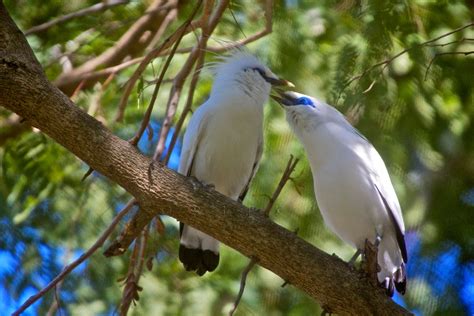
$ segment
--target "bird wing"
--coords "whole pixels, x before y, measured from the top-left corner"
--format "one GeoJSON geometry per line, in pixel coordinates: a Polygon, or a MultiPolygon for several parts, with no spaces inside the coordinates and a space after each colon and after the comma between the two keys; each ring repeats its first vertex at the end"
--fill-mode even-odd
{"type": "Polygon", "coordinates": [[[385,165],[381,157],[372,145],[370,144],[369,154],[371,159],[373,174],[372,178],[376,189],[388,213],[396,233],[397,242],[399,246],[405,263],[407,262],[407,252],[404,238],[405,232],[405,228],[400,205],[385,165]]]}
{"type": "Polygon", "coordinates": [[[194,159],[196,153],[203,134],[204,126],[206,125],[206,121],[209,119],[210,115],[205,103],[198,108],[192,116],[187,128],[186,132],[184,136],[182,150],[180,158],[180,162],[178,172],[184,175],[189,176],[192,174],[192,170],[194,159]]]}
{"type": "MultiPolygon", "coordinates": [[[[194,162],[194,159],[202,137],[204,128],[205,125],[210,116],[208,109],[205,107],[206,103],[205,103],[196,110],[192,116],[187,128],[186,132],[184,136],[182,150],[180,158],[180,162],[178,172],[186,176],[191,176],[194,162]]],[[[184,228],[184,224],[180,221],[180,235],[181,237],[184,228]]]]}
{"type": "Polygon", "coordinates": [[[250,176],[238,199],[241,203],[245,199],[246,195],[248,192],[250,185],[250,184],[256,173],[258,169],[263,152],[263,136],[261,133],[259,137],[258,143],[255,160],[252,169],[250,176]]]}

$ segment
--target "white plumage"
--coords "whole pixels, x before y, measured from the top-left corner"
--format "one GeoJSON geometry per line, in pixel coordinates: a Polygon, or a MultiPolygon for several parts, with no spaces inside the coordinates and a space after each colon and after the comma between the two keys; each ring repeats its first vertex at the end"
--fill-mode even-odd
{"type": "Polygon", "coordinates": [[[408,260],[404,238],[405,228],[400,206],[384,162],[374,147],[355,129],[350,124],[341,113],[331,106],[305,95],[294,92],[286,92],[274,98],[284,105],[288,122],[299,139],[303,144],[309,160],[313,176],[316,199],[326,225],[342,239],[359,250],[364,250],[365,240],[375,243],[377,237],[381,238],[378,248],[378,260],[381,270],[378,274],[379,282],[385,286],[389,294],[393,294],[394,286],[401,293],[405,293],[406,283],[405,264],[408,260]]]}
{"type": "MultiPolygon", "coordinates": [[[[203,183],[214,186],[215,190],[235,200],[243,198],[248,188],[249,183],[257,171],[263,148],[263,105],[267,101],[272,85],[287,85],[287,81],[278,79],[270,70],[255,57],[244,51],[238,50],[231,55],[225,57],[219,62],[213,65],[214,75],[214,82],[209,99],[196,110],[190,121],[184,138],[179,168],[179,172],[188,176],[193,176],[203,183]]],[[[180,229],[181,233],[179,257],[186,269],[202,275],[207,271],[212,271],[217,267],[219,260],[219,242],[213,238],[191,227],[181,224],[180,229]]]]}

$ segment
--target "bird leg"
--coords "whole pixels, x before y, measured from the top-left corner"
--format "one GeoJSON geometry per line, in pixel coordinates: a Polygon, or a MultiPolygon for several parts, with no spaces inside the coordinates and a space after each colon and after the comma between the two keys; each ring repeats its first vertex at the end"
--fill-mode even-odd
{"type": "Polygon", "coordinates": [[[322,307],[323,309],[321,313],[321,316],[328,316],[332,315],[332,313],[328,306],[324,306],[324,304],[322,307]]]}
{"type": "Polygon", "coordinates": [[[206,190],[215,190],[215,185],[213,184],[209,184],[201,182],[201,181],[194,176],[189,176],[188,178],[190,179],[194,190],[200,189],[202,188],[206,190]]]}
{"type": "Polygon", "coordinates": [[[351,258],[348,263],[348,264],[352,270],[355,266],[355,262],[360,255],[362,254],[362,250],[358,249],[357,250],[353,256],[351,258]]]}
{"type": "Polygon", "coordinates": [[[378,254],[378,246],[380,243],[381,239],[378,235],[373,245],[367,238],[365,242],[364,258],[363,256],[362,268],[365,272],[369,279],[374,285],[378,285],[378,280],[377,275],[380,271],[380,267],[377,262],[378,254]]]}

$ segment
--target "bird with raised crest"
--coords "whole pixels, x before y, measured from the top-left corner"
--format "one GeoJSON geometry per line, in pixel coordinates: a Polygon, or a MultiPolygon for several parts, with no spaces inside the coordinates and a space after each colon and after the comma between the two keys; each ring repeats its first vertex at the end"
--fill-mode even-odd
{"type": "MultiPolygon", "coordinates": [[[[266,66],[254,56],[240,48],[229,55],[222,57],[220,61],[211,66],[214,73],[214,79],[209,99],[195,111],[191,118],[184,136],[179,172],[184,175],[194,177],[203,184],[213,186],[215,190],[233,199],[242,201],[258,168],[263,148],[263,107],[268,99],[272,86],[292,86],[289,82],[279,78],[266,66]]],[[[199,275],[215,270],[219,262],[219,241],[208,235],[184,223],[180,223],[180,237],[179,258],[187,271],[194,271],[199,275]]]]}
{"type": "Polygon", "coordinates": [[[377,262],[381,269],[377,274],[378,281],[386,290],[388,295],[392,296],[395,289],[403,295],[406,289],[406,273],[407,253],[404,236],[405,228],[400,205],[384,162],[372,144],[352,126],[340,112],[333,107],[310,96],[290,91],[286,91],[272,97],[284,107],[288,123],[304,147],[312,170],[316,200],[325,224],[344,241],[355,247],[357,251],[350,261],[351,265],[364,250],[366,240],[378,247],[377,262]]]}

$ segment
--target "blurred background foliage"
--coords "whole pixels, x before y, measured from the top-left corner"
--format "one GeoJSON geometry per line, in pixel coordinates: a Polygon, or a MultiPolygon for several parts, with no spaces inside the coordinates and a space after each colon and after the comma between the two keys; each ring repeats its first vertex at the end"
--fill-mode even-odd
{"type": "MultiPolygon", "coordinates": [[[[274,72],[295,83],[299,90],[331,103],[341,110],[376,147],[387,164],[404,212],[409,253],[407,294],[394,300],[420,315],[473,315],[474,308],[474,55],[450,54],[474,50],[474,26],[464,29],[429,45],[422,43],[470,23],[474,16],[474,1],[443,1],[350,1],[275,0],[273,19],[273,33],[249,45],[249,49],[267,63],[274,72]],[[384,60],[389,61],[356,80],[352,78],[384,60]],[[411,49],[392,61],[388,59],[406,48],[411,49]]],[[[88,166],[38,131],[32,130],[10,138],[0,147],[0,310],[9,313],[46,284],[68,263],[90,246],[129,197],[124,190],[97,174],[80,182],[88,166]]],[[[154,230],[149,239],[146,256],[153,263],[140,280],[140,301],[131,310],[130,315],[219,315],[229,310],[239,288],[240,274],[249,259],[224,246],[218,271],[200,278],[184,271],[177,259],[178,229],[174,219],[163,216],[165,231],[154,230]]],[[[266,143],[262,164],[245,202],[249,206],[264,207],[275,187],[291,153],[301,159],[292,181],[287,184],[271,214],[273,220],[327,252],[348,259],[354,251],[325,228],[314,200],[310,170],[301,146],[290,132],[281,109],[272,101],[266,107],[265,137],[266,143]]],[[[69,62],[76,67],[107,49],[143,14],[150,1],[132,0],[127,4],[67,22],[27,38],[50,80],[54,81],[63,71],[58,52],[68,54],[69,62]]],[[[116,281],[126,275],[129,252],[122,257],[108,259],[97,253],[62,282],[56,293],[52,291],[27,311],[26,315],[56,313],[63,315],[103,315],[116,313],[121,296],[121,283],[116,281]],[[59,310],[54,310],[54,296],[60,297],[59,310]]],[[[139,126],[153,89],[149,81],[155,79],[164,61],[158,58],[148,68],[130,99],[123,123],[113,123],[124,84],[133,72],[134,66],[119,73],[104,90],[101,82],[72,96],[77,105],[89,112],[94,105],[93,114],[123,138],[130,138],[139,126]]],[[[265,269],[257,268],[250,273],[246,290],[237,315],[306,315],[320,313],[320,307],[302,292],[290,286],[281,287],[283,280],[265,269]]],[[[215,46],[247,36],[263,28],[263,1],[233,0],[209,43],[215,46]]],[[[93,0],[5,0],[6,6],[23,31],[56,17],[95,4],[93,0]]],[[[166,82],[161,89],[151,125],[138,146],[145,154],[152,155],[156,143],[170,83],[166,82]]],[[[194,108],[206,100],[213,79],[204,72],[196,90],[194,108]]],[[[194,1],[182,1],[177,18],[166,31],[167,36],[188,16],[194,1]]],[[[172,78],[185,60],[185,55],[177,54],[166,76],[172,78]]],[[[180,151],[178,142],[169,166],[176,169],[180,151]]],[[[195,44],[195,34],[184,37],[182,48],[195,44]]],[[[0,108],[0,129],[10,114],[0,108]]],[[[207,53],[206,62],[214,61],[216,54],[207,53]]]]}

